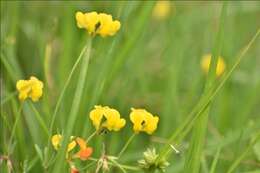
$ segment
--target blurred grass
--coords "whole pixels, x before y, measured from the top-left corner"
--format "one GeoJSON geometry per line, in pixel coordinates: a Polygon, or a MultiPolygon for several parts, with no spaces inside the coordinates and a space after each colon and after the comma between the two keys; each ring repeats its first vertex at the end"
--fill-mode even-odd
{"type": "MultiPolygon", "coordinates": [[[[33,2],[25,1],[1,1],[1,126],[0,155],[6,155],[8,146],[9,138],[20,105],[15,92],[15,84],[18,79],[23,79],[33,75],[44,81],[44,98],[34,106],[42,118],[41,125],[37,120],[34,109],[28,104],[24,105],[21,118],[18,124],[15,136],[14,151],[10,154],[16,173],[24,169],[30,172],[44,172],[40,159],[35,158],[35,143],[42,149],[48,142],[48,138],[44,136],[43,123],[49,126],[57,100],[71,69],[87,39],[85,33],[77,28],[74,17],[76,11],[95,11],[110,13],[122,22],[122,28],[116,36],[109,38],[96,38],[93,42],[93,46],[87,78],[87,83],[84,88],[74,128],[70,129],[74,135],[86,136],[95,130],[89,123],[88,114],[89,110],[96,104],[108,105],[117,108],[128,121],[129,107],[143,107],[155,114],[160,116],[159,128],[155,136],[166,138],[183,123],[187,115],[197,103],[204,87],[206,77],[200,69],[200,59],[205,53],[210,53],[218,27],[221,3],[217,2],[172,2],[172,13],[167,19],[161,20],[154,19],[152,13],[154,2],[128,1],[100,1],[94,2],[76,1],[64,2],[54,1],[50,2],[38,1],[33,2]]],[[[237,172],[253,172],[259,170],[259,162],[250,144],[249,150],[247,144],[260,129],[259,107],[260,99],[260,63],[259,54],[260,46],[258,37],[245,56],[244,59],[214,99],[211,106],[209,121],[204,127],[208,132],[205,138],[205,145],[202,149],[204,160],[203,165],[209,169],[201,169],[200,172],[206,173],[217,159],[217,163],[214,167],[215,172],[225,172],[232,169],[234,164],[237,172]],[[214,161],[214,156],[221,145],[221,151],[214,161]],[[236,162],[242,152],[242,158],[236,162]],[[243,151],[248,151],[244,158],[243,151]]],[[[225,26],[225,36],[223,42],[221,54],[227,63],[227,71],[235,64],[237,54],[248,42],[260,27],[259,19],[260,2],[229,2],[225,26]]],[[[53,133],[67,131],[66,127],[79,73],[78,68],[65,94],[53,128],[53,133]]],[[[147,146],[163,147],[163,144],[154,143],[150,137],[144,134],[139,134],[121,159],[126,164],[131,163],[135,164],[147,146]]],[[[182,172],[189,148],[193,138],[184,131],[181,136],[186,136],[178,146],[181,151],[181,155],[171,155],[170,159],[171,165],[166,172],[182,172]]],[[[110,134],[106,136],[109,154],[117,154],[132,132],[130,124],[121,132],[110,134]]],[[[97,146],[94,156],[99,156],[98,140],[93,140],[90,145],[97,146]]],[[[196,160],[201,165],[202,160],[196,160]]]]}

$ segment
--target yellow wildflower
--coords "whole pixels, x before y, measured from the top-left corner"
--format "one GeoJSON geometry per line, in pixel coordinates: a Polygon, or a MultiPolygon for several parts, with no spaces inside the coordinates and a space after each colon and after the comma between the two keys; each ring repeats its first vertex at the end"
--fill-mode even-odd
{"type": "Polygon", "coordinates": [[[88,33],[91,34],[95,32],[96,30],[97,25],[99,21],[99,16],[96,12],[92,12],[83,14],[82,12],[77,12],[76,15],[77,24],[79,28],[83,28],[87,29],[88,33]]]}
{"type": "Polygon", "coordinates": [[[98,34],[99,34],[103,37],[109,36],[113,36],[120,28],[121,25],[119,21],[115,20],[114,22],[112,16],[104,13],[100,13],[94,12],[87,13],[77,12],[76,15],[77,26],[80,28],[83,28],[87,30],[89,34],[93,35],[98,34]]]}
{"type": "Polygon", "coordinates": [[[94,108],[90,113],[90,119],[91,119],[93,124],[97,130],[99,130],[104,127],[105,128],[106,128],[110,131],[118,131],[123,127],[124,127],[126,122],[125,121],[123,118],[120,118],[120,114],[117,110],[110,108],[107,106],[101,107],[103,106],[95,106],[95,110],[94,108]]]}
{"type": "Polygon", "coordinates": [[[170,15],[171,9],[171,2],[169,1],[168,1],[161,0],[157,1],[153,10],[153,16],[157,19],[164,19],[170,15]]]}
{"type": "MultiPolygon", "coordinates": [[[[210,54],[206,54],[208,55],[204,55],[202,58],[201,65],[202,70],[206,73],[208,73],[210,65],[211,60],[211,56],[213,55],[210,54]]],[[[219,56],[216,70],[216,74],[218,78],[220,76],[224,73],[226,66],[224,60],[221,56],[220,58],[219,56]]]]}
{"type": "Polygon", "coordinates": [[[51,140],[52,142],[53,147],[54,147],[57,151],[60,146],[61,140],[62,140],[62,136],[58,134],[54,135],[53,135],[51,140]]]}
{"type": "Polygon", "coordinates": [[[119,21],[115,20],[116,21],[113,21],[112,16],[104,13],[100,13],[99,15],[100,25],[99,29],[97,31],[100,35],[104,37],[107,36],[112,36],[119,30],[121,25],[119,21]]]}
{"type": "MultiPolygon", "coordinates": [[[[54,135],[53,135],[51,140],[52,142],[52,144],[56,151],[57,150],[60,148],[62,140],[62,135],[58,134],[54,135]]],[[[71,141],[68,146],[67,151],[68,152],[69,152],[73,149],[75,148],[76,144],[75,140],[74,142],[74,138],[75,137],[71,136],[71,141]]]]}
{"type": "Polygon", "coordinates": [[[16,86],[17,89],[19,93],[19,99],[23,101],[27,98],[29,97],[30,98],[34,101],[38,101],[40,97],[41,97],[43,93],[42,88],[43,90],[43,83],[35,77],[33,76],[28,80],[21,80],[17,81],[16,86]]]}
{"type": "Polygon", "coordinates": [[[132,108],[131,111],[130,115],[130,119],[134,126],[133,127],[133,131],[134,129],[135,133],[140,133],[138,132],[143,131],[149,134],[151,134],[157,129],[158,121],[159,123],[159,118],[160,117],[154,116],[150,113],[144,109],[136,109],[132,108]]]}

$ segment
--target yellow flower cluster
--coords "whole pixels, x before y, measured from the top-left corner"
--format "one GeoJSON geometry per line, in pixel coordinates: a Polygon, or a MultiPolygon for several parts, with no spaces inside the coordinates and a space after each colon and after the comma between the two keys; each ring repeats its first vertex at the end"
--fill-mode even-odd
{"type": "MultiPolygon", "coordinates": [[[[124,119],[120,118],[120,114],[117,110],[110,108],[107,106],[95,106],[95,107],[90,113],[90,118],[96,130],[99,130],[105,128],[109,130],[110,131],[115,130],[113,131],[118,131],[125,126],[126,122],[124,119]]],[[[133,124],[133,128],[135,133],[138,133],[142,131],[151,134],[157,129],[157,126],[159,121],[159,117],[155,116],[148,112],[144,109],[133,109],[132,107],[131,111],[132,110],[130,114],[130,119],[133,124]]]]}
{"type": "MultiPolygon", "coordinates": [[[[76,154],[74,154],[73,158],[80,158],[81,160],[85,160],[89,158],[91,155],[93,151],[93,149],[92,148],[87,146],[87,144],[83,138],[71,136],[70,140],[71,140],[69,144],[67,149],[67,153],[66,157],[68,157],[68,153],[71,151],[78,145],[80,149],[76,154]]],[[[60,147],[62,142],[62,135],[58,134],[54,134],[56,135],[53,135],[51,141],[53,146],[57,151],[60,147]]]]}
{"type": "Polygon", "coordinates": [[[115,130],[113,131],[118,131],[123,127],[124,127],[126,122],[124,119],[120,118],[120,114],[117,110],[110,108],[107,106],[101,107],[103,106],[95,106],[95,110],[94,108],[90,113],[90,119],[92,120],[93,124],[98,131],[101,128],[106,128],[110,131],[115,130]]]}
{"type": "Polygon", "coordinates": [[[17,81],[16,86],[17,89],[19,93],[19,98],[22,102],[23,101],[29,97],[30,98],[34,101],[38,101],[41,96],[42,96],[43,92],[43,83],[35,77],[33,76],[28,80],[21,80],[17,81]]]}
{"type": "Polygon", "coordinates": [[[77,26],[80,28],[83,28],[87,30],[89,34],[94,35],[98,34],[102,36],[103,37],[109,36],[113,36],[120,28],[121,25],[119,21],[117,20],[113,20],[112,16],[108,14],[103,13],[91,12],[87,13],[77,12],[76,15],[77,26]]]}
{"type": "Polygon", "coordinates": [[[131,110],[130,117],[131,122],[134,124],[133,129],[136,132],[134,133],[138,133],[142,131],[143,131],[149,134],[151,134],[157,129],[157,125],[159,121],[159,117],[155,116],[148,112],[144,109],[136,109],[132,108],[131,110]]]}
{"type": "MultiPolygon", "coordinates": [[[[212,54],[211,56],[211,54],[207,54],[203,56],[201,62],[201,66],[202,70],[206,73],[208,73],[210,65],[211,59],[212,54]]],[[[217,65],[216,69],[216,73],[217,77],[221,76],[224,72],[226,67],[224,60],[221,56],[220,58],[219,56],[217,65]]]]}
{"type": "MultiPolygon", "coordinates": [[[[52,142],[52,144],[56,151],[57,150],[60,148],[62,140],[62,135],[58,134],[54,135],[53,135],[51,140],[52,142]]],[[[68,152],[70,152],[76,145],[76,141],[75,143],[74,138],[75,137],[71,136],[71,141],[68,146],[67,151],[68,152]]]]}

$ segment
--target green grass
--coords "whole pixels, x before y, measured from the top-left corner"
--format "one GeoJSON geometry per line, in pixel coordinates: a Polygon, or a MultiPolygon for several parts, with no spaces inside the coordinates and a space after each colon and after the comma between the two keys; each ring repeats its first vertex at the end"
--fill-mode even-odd
{"type": "Polygon", "coordinates": [[[259,59],[260,31],[259,19],[260,2],[250,2],[171,2],[171,13],[167,18],[160,20],[154,18],[153,11],[156,1],[106,1],[35,2],[1,1],[1,81],[0,156],[3,161],[0,166],[0,172],[8,172],[8,163],[12,165],[14,172],[69,172],[68,165],[65,159],[65,151],[71,135],[84,137],[85,139],[95,131],[89,119],[89,112],[95,104],[107,105],[117,109],[128,122],[123,130],[92,138],[89,145],[95,148],[91,160],[75,163],[84,172],[92,172],[97,168],[98,159],[104,151],[103,142],[108,158],[109,172],[143,172],[137,166],[137,160],[142,159],[143,152],[149,147],[155,147],[159,154],[156,164],[165,159],[171,164],[165,171],[171,173],[216,173],[220,172],[233,173],[257,172],[260,170],[259,157],[256,147],[259,142],[260,122],[260,77],[259,59]],[[115,36],[104,38],[98,36],[94,38],[89,37],[84,30],[77,28],[75,18],[75,11],[95,11],[108,13],[121,22],[121,29],[115,36]],[[143,108],[160,117],[158,129],[152,136],[142,133],[135,136],[118,161],[111,156],[117,156],[133,133],[129,117],[130,107],[143,108]],[[23,104],[18,98],[18,93],[15,88],[17,80],[29,78],[32,74],[44,82],[44,96],[36,103],[26,100],[23,104]],[[200,67],[201,56],[212,52],[213,58],[208,75],[204,74],[200,67]],[[63,133],[65,142],[57,153],[51,145],[50,136],[56,133],[63,133]],[[216,77],[214,72],[219,54],[223,57],[226,63],[225,73],[220,77],[216,77]],[[181,153],[175,153],[170,144],[174,145],[181,153]]]}

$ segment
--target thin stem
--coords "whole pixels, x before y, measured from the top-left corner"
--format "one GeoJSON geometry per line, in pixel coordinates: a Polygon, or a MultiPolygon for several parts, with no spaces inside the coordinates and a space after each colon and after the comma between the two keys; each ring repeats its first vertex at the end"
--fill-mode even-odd
{"type": "Polygon", "coordinates": [[[128,140],[125,144],[124,146],[119,153],[117,157],[118,157],[118,160],[121,156],[125,151],[133,139],[136,135],[136,133],[134,133],[128,140]]]}
{"type": "Polygon", "coordinates": [[[243,151],[239,157],[237,157],[237,158],[232,164],[229,168],[227,172],[227,173],[231,173],[234,172],[234,171],[241,162],[247,155],[255,144],[256,142],[260,140],[260,132],[252,141],[244,151],[244,153],[243,151]]]}
{"type": "Polygon", "coordinates": [[[22,113],[21,113],[23,106],[24,102],[22,102],[18,111],[18,118],[17,116],[14,124],[14,125],[12,129],[10,140],[8,151],[9,152],[10,152],[12,141],[14,137],[17,125],[21,117],[22,113]]]}
{"type": "Polygon", "coordinates": [[[49,136],[50,135],[47,127],[43,119],[38,111],[32,103],[30,101],[30,105],[35,113],[35,116],[38,121],[40,125],[43,129],[47,136],[49,136]]]}
{"type": "Polygon", "coordinates": [[[7,96],[1,100],[1,107],[3,105],[10,100],[19,93],[16,91],[15,91],[11,93],[7,96]]]}
{"type": "Polygon", "coordinates": [[[95,131],[87,138],[86,143],[87,143],[97,134],[98,130],[95,131]]]}

